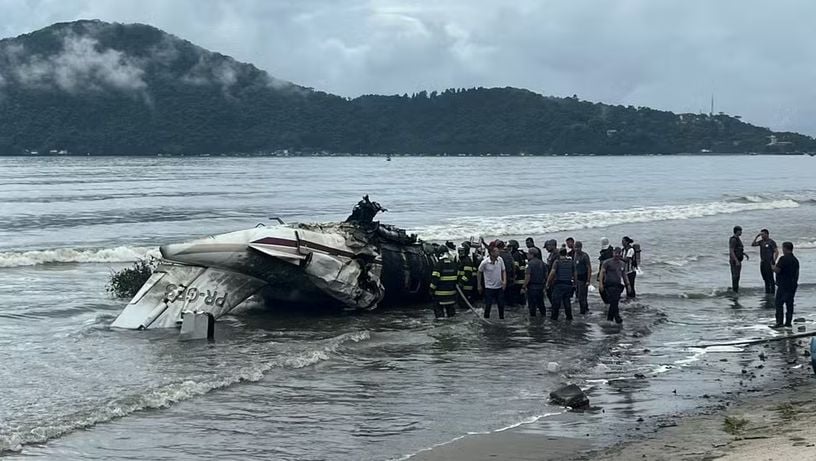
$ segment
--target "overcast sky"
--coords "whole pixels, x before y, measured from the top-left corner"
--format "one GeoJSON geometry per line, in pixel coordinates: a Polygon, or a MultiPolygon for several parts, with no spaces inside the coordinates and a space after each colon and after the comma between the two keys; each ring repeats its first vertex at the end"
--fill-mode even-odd
{"type": "Polygon", "coordinates": [[[742,116],[746,121],[779,130],[794,130],[816,136],[816,1],[688,0],[513,0],[503,1],[469,0],[383,1],[339,0],[0,0],[0,36],[8,37],[30,32],[55,22],[95,18],[107,21],[148,23],[204,47],[256,65],[278,78],[345,96],[373,93],[388,94],[478,86],[516,86],[548,95],[565,96],[576,94],[582,99],[617,104],[647,106],[679,112],[708,112],[712,93],[716,110],[742,116]]]}

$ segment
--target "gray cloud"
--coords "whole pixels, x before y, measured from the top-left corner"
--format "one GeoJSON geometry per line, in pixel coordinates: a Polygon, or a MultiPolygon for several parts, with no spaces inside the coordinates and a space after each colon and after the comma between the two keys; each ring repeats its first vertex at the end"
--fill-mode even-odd
{"type": "Polygon", "coordinates": [[[71,93],[109,88],[127,91],[142,91],[147,86],[143,79],[144,71],[136,61],[113,49],[100,50],[97,41],[91,37],[68,34],[61,37],[63,48],[58,54],[46,56],[27,54],[21,46],[5,46],[2,51],[12,73],[11,77],[25,86],[43,88],[57,88],[71,93]]]}
{"type": "MultiPolygon", "coordinates": [[[[374,93],[388,94],[478,86],[516,86],[559,97],[576,94],[583,99],[688,112],[708,111],[712,93],[715,98],[715,110],[740,115],[755,124],[816,134],[816,51],[812,24],[816,3],[808,1],[696,0],[545,1],[453,0],[433,2],[396,0],[296,1],[252,0],[151,0],[104,2],[89,0],[0,0],[0,36],[11,36],[40,28],[53,22],[85,18],[152,24],[207,48],[253,63],[278,78],[346,96],[374,93]]],[[[228,69],[208,77],[227,84],[232,78],[228,69]]]]}

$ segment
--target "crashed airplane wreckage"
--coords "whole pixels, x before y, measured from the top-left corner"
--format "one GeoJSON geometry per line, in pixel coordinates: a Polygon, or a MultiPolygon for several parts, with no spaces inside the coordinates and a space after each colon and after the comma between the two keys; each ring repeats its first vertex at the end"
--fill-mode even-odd
{"type": "Polygon", "coordinates": [[[261,295],[267,304],[343,309],[370,310],[380,306],[422,301],[428,297],[429,285],[437,246],[422,241],[399,228],[374,221],[375,216],[385,209],[365,196],[344,222],[325,224],[282,224],[269,227],[263,226],[160,247],[162,259],[156,270],[113,323],[113,327],[133,329],[165,328],[181,326],[183,313],[207,313],[218,319],[255,295],[261,295]]]}

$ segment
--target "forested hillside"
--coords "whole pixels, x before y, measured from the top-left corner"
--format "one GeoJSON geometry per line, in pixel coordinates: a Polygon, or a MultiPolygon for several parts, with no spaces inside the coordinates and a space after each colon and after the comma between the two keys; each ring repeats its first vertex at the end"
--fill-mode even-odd
{"type": "Polygon", "coordinates": [[[348,99],[276,79],[253,66],[201,48],[148,25],[109,24],[97,20],[57,24],[20,37],[0,41],[0,156],[64,150],[72,154],[201,154],[328,151],[342,153],[475,154],[663,154],[706,151],[723,152],[816,151],[815,139],[794,133],[775,133],[726,115],[678,114],[650,109],[592,103],[574,98],[553,98],[516,88],[475,88],[397,96],[371,95],[348,99]],[[768,146],[770,136],[776,135],[776,144],[768,146]]]}

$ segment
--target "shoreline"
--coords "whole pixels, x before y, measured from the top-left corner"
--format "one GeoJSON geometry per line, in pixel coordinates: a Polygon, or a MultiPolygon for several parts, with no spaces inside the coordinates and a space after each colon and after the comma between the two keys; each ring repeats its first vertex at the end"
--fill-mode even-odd
{"type": "Polygon", "coordinates": [[[701,152],[600,154],[586,153],[559,153],[539,154],[517,153],[510,154],[504,153],[453,154],[441,153],[318,153],[311,152],[281,153],[269,152],[267,153],[238,153],[170,154],[166,153],[144,154],[54,154],[50,153],[46,154],[0,154],[0,158],[149,158],[269,158],[425,158],[429,157],[436,158],[540,158],[563,157],[649,157],[653,156],[668,157],[708,157],[743,156],[816,156],[816,152],[701,152]]]}
{"type": "Polygon", "coordinates": [[[591,451],[573,459],[600,461],[624,461],[634,459],[665,460],[684,459],[712,459],[732,461],[756,461],[802,459],[816,459],[816,382],[812,378],[810,382],[781,389],[766,391],[731,406],[703,414],[678,419],[677,424],[662,428],[640,440],[623,442],[604,450],[591,451]]]}
{"type": "MultiPolygon", "coordinates": [[[[591,432],[599,421],[591,421],[592,415],[603,410],[603,403],[595,412],[568,412],[546,419],[543,430],[526,424],[486,434],[469,434],[399,459],[414,461],[473,461],[502,459],[548,461],[627,461],[637,459],[660,460],[700,460],[756,461],[798,459],[816,459],[816,381],[807,356],[799,354],[798,364],[768,363],[768,367],[777,367],[774,379],[763,384],[757,383],[738,392],[726,392],[721,395],[704,395],[699,397],[700,405],[690,411],[642,417],[632,414],[632,424],[626,422],[616,427],[611,441],[607,435],[593,436],[591,432]]],[[[744,351],[747,357],[763,353],[764,345],[757,345],[744,351]]]]}

